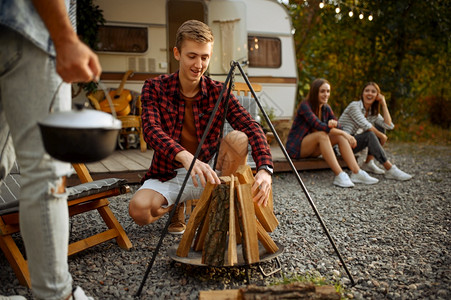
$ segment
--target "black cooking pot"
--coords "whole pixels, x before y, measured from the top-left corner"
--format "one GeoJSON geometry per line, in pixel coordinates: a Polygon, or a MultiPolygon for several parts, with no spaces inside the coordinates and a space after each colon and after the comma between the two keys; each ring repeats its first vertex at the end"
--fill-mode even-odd
{"type": "MultiPolygon", "coordinates": [[[[76,110],[70,111],[63,111],[50,113],[43,121],[39,122],[40,129],[45,149],[53,157],[62,161],[74,163],[83,163],[99,161],[108,156],[115,150],[118,134],[121,127],[121,121],[117,120],[114,116],[104,112],[90,109],[86,109],[79,105],[76,110]]],[[[114,108],[110,100],[113,113],[114,108]]]]}

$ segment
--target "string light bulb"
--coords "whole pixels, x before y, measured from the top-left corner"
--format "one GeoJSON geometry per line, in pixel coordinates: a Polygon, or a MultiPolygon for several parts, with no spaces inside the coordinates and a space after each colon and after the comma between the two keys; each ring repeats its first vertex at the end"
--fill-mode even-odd
{"type": "MultiPolygon", "coordinates": [[[[363,20],[367,17],[369,21],[373,21],[374,18],[373,13],[368,10],[364,8],[353,5],[348,5],[345,1],[341,0],[329,1],[320,0],[319,4],[319,8],[321,9],[325,8],[330,3],[332,7],[336,7],[334,9],[337,19],[341,19],[342,16],[339,14],[346,14],[346,11],[348,11],[348,16],[351,18],[355,17],[354,16],[354,9],[356,12],[356,17],[358,16],[359,20],[363,20]],[[340,6],[344,6],[344,10],[342,10],[340,6]]],[[[308,3],[308,0],[304,0],[305,3],[308,3]]]]}

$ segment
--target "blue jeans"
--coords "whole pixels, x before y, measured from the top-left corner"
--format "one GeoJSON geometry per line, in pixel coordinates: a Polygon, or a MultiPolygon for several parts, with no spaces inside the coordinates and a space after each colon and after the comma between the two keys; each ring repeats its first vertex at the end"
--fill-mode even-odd
{"type": "MultiPolygon", "coordinates": [[[[69,220],[66,193],[58,194],[57,189],[62,183],[62,177],[71,173],[70,164],[54,160],[45,152],[37,122],[48,114],[51,100],[61,79],[56,73],[54,59],[16,32],[0,25],[1,34],[0,39],[0,143],[1,158],[0,175],[8,173],[11,165],[17,157],[21,172],[20,219],[20,227],[26,250],[33,294],[37,299],[63,299],[71,293],[72,285],[72,278],[69,272],[67,260],[69,227],[69,220]]],[[[54,106],[55,110],[70,109],[71,102],[70,85],[64,84],[57,95],[54,106]]]]}
{"type": "MultiPolygon", "coordinates": [[[[357,142],[357,146],[353,150],[354,154],[355,153],[359,152],[367,147],[368,147],[368,155],[373,155],[376,160],[383,165],[387,161],[387,157],[385,152],[378,138],[374,132],[370,131],[366,131],[362,133],[353,136],[357,142]]],[[[385,129],[376,125],[377,129],[385,134],[385,129]]]]}

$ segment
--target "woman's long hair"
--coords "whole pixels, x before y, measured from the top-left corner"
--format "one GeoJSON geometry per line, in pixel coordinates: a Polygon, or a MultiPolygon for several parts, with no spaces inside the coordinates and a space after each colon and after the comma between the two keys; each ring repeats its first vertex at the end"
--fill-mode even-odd
{"type": "MultiPolygon", "coordinates": [[[[380,88],[377,83],[373,82],[367,82],[364,86],[361,92],[360,99],[362,102],[363,104],[363,95],[365,88],[371,85],[375,87],[379,95],[381,92],[380,88]]],[[[370,108],[369,113],[369,115],[378,115],[379,113],[379,101],[374,101],[370,108]]]]}
{"type": "Polygon", "coordinates": [[[311,83],[309,92],[308,93],[304,101],[308,101],[315,115],[319,117],[319,110],[320,108],[318,94],[319,96],[319,90],[321,86],[325,83],[330,84],[326,79],[321,78],[317,78],[311,83]]]}

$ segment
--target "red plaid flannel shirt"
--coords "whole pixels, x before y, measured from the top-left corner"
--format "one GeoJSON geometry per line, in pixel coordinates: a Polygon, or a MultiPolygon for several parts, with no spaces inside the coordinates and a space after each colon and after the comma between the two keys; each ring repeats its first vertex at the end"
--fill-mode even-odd
{"type": "MultiPolygon", "coordinates": [[[[144,136],[145,140],[155,151],[150,168],[142,180],[142,182],[150,178],[154,178],[164,181],[174,178],[176,174],[175,170],[178,166],[175,156],[184,149],[180,144],[185,107],[180,93],[179,86],[178,72],[168,75],[162,75],[156,78],[146,80],[142,90],[142,116],[144,136]]],[[[226,118],[233,128],[243,132],[248,136],[252,151],[252,155],[257,167],[264,165],[272,165],[272,157],[262,128],[239,103],[235,96],[231,95],[226,118]]],[[[198,141],[200,141],[223,86],[222,83],[203,76],[200,83],[201,88],[196,100],[193,104],[193,111],[198,141]]],[[[210,161],[218,149],[220,130],[224,113],[224,105],[221,103],[202,148],[198,159],[206,163],[210,161]]]]}

